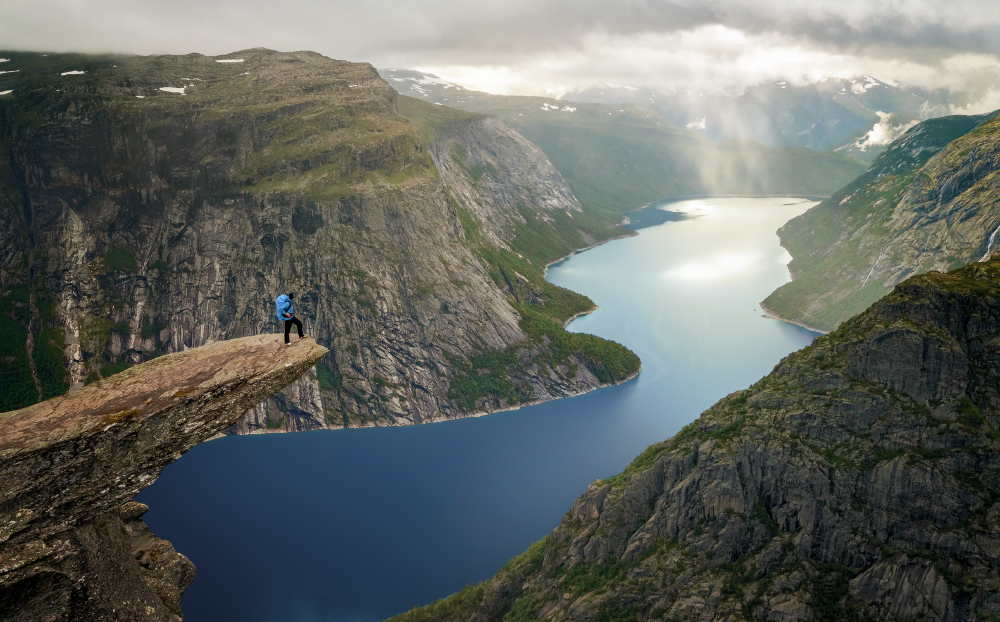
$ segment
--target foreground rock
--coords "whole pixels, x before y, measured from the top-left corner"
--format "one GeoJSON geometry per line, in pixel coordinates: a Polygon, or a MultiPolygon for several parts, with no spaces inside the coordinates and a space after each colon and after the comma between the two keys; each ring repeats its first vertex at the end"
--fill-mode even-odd
{"type": "Polygon", "coordinates": [[[70,394],[15,411],[0,414],[0,620],[178,620],[180,595],[194,577],[194,566],[170,544],[151,535],[140,518],[146,507],[129,500],[156,479],[163,468],[194,446],[234,424],[249,408],[290,384],[315,365],[328,350],[307,339],[285,348],[277,334],[226,341],[158,358],[70,394]]]}
{"type": "Polygon", "coordinates": [[[907,280],[869,310],[781,362],[772,373],[748,389],[726,397],[672,439],[650,447],[620,475],[592,484],[552,534],[506,566],[494,579],[397,618],[399,622],[438,620],[711,621],[996,621],[1000,613],[1000,260],[943,273],[932,273],[907,280]]]}

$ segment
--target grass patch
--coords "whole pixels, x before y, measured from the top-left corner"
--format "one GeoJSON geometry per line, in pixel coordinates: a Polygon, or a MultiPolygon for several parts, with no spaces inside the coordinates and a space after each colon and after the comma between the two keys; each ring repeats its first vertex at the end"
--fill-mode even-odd
{"type": "Polygon", "coordinates": [[[562,584],[564,589],[571,589],[578,593],[585,593],[600,589],[613,582],[618,582],[622,580],[629,569],[636,566],[637,562],[623,563],[617,560],[613,560],[603,563],[579,562],[567,570],[564,576],[562,584]]]}
{"type": "Polygon", "coordinates": [[[22,324],[5,315],[0,315],[0,365],[0,387],[4,387],[0,394],[0,412],[23,408],[36,402],[39,396],[31,372],[26,346],[28,332],[22,324]]]}
{"type": "Polygon", "coordinates": [[[36,337],[34,349],[35,368],[42,388],[42,401],[64,394],[68,389],[67,379],[69,374],[64,363],[65,332],[63,328],[42,329],[36,337]]]}
{"type": "Polygon", "coordinates": [[[339,391],[343,385],[343,376],[332,371],[326,364],[320,364],[316,366],[318,380],[321,390],[332,391],[339,391]]]}
{"type": "Polygon", "coordinates": [[[279,420],[266,419],[265,424],[267,429],[278,429],[282,428],[285,418],[281,417],[279,420]]]}
{"type": "Polygon", "coordinates": [[[141,411],[137,409],[131,409],[107,413],[103,414],[103,419],[104,423],[109,424],[119,423],[130,420],[139,415],[141,411]]]}
{"type": "Polygon", "coordinates": [[[105,263],[106,269],[110,272],[118,271],[121,272],[128,272],[135,273],[138,269],[137,262],[134,254],[127,249],[120,247],[110,247],[105,258],[105,263]]]}

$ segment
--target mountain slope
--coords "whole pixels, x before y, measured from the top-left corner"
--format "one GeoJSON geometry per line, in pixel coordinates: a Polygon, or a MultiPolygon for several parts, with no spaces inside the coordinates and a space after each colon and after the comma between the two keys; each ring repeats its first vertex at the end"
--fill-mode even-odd
{"type": "Polygon", "coordinates": [[[0,76],[0,125],[0,213],[7,226],[0,234],[1,374],[13,390],[0,398],[3,410],[57,395],[150,358],[223,339],[280,330],[272,303],[278,292],[298,291],[297,316],[330,352],[310,375],[248,414],[235,431],[276,431],[364,425],[397,425],[464,416],[587,390],[635,374],[640,363],[626,348],[595,338],[568,336],[557,322],[566,316],[540,300],[525,307],[496,279],[471,234],[475,224],[456,207],[414,125],[398,113],[395,93],[369,65],[335,61],[310,52],[281,53],[257,49],[216,58],[200,56],[106,57],[5,53],[13,73],[0,76]]]}
{"type": "Polygon", "coordinates": [[[888,622],[997,620],[1000,616],[1000,330],[1000,260],[911,278],[867,311],[778,364],[773,372],[746,390],[728,395],[673,438],[651,446],[622,473],[589,486],[553,533],[507,564],[492,580],[465,589],[437,603],[393,618],[397,622],[422,622],[434,620],[529,621],[763,620],[802,621],[882,620],[888,622]]]}
{"type": "Polygon", "coordinates": [[[743,140],[715,142],[696,132],[675,127],[653,104],[608,105],[567,102],[550,98],[494,95],[466,90],[425,73],[396,70],[384,70],[385,78],[403,94],[444,106],[499,117],[541,149],[566,180],[588,214],[607,222],[620,222],[623,213],[662,198],[691,195],[758,194],[793,194],[826,196],[864,171],[861,163],[838,154],[814,152],[808,149],[781,149],[743,140]]]}
{"type": "Polygon", "coordinates": [[[867,172],[828,199],[780,228],[777,234],[794,259],[788,265],[794,280],[778,289],[762,303],[776,316],[827,332],[878,299],[906,277],[931,270],[943,270],[981,259],[993,246],[993,236],[1000,221],[1000,119],[985,115],[944,117],[923,122],[908,131],[877,158],[867,172]]]}

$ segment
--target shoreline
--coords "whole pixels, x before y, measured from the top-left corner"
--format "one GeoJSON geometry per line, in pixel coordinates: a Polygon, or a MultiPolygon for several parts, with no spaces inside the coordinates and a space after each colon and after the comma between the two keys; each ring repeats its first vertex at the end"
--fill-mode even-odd
{"type": "Polygon", "coordinates": [[[568,259],[575,255],[597,247],[610,242],[631,237],[638,235],[638,231],[630,230],[629,232],[600,241],[585,247],[580,248],[573,251],[564,256],[549,262],[543,267],[543,277],[547,277],[547,271],[550,266],[559,263],[568,259]]]}
{"type": "Polygon", "coordinates": [[[411,421],[386,425],[380,425],[374,422],[354,426],[326,427],[292,432],[280,429],[260,429],[252,431],[247,434],[228,434],[220,433],[208,439],[202,443],[230,436],[246,436],[295,433],[300,432],[331,431],[376,428],[383,428],[402,427],[450,422],[472,418],[478,418],[500,413],[509,412],[561,399],[575,397],[587,394],[596,390],[624,384],[638,377],[644,369],[640,360],[639,369],[619,381],[599,384],[586,389],[548,398],[526,402],[496,410],[482,411],[475,411],[465,415],[456,417],[432,416],[418,423],[411,421]]]}
{"type": "Polygon", "coordinates": [[[574,320],[578,318],[583,316],[588,315],[596,311],[601,307],[594,302],[590,309],[578,312],[572,315],[568,318],[562,323],[563,328],[566,328],[574,320]]]}
{"type": "Polygon", "coordinates": [[[768,319],[772,319],[800,327],[815,333],[822,335],[826,335],[833,332],[820,329],[801,322],[788,319],[783,317],[767,307],[762,303],[758,303],[761,310],[768,319]]]}

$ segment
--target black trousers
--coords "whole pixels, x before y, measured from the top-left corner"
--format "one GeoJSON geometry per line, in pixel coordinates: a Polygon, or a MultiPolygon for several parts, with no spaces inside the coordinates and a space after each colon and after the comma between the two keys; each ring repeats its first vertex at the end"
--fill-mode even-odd
{"type": "Polygon", "coordinates": [[[296,326],[298,333],[298,337],[303,338],[304,336],[302,328],[302,323],[298,319],[293,317],[293,318],[284,321],[284,332],[285,344],[289,343],[289,337],[291,328],[293,324],[296,326]]]}

